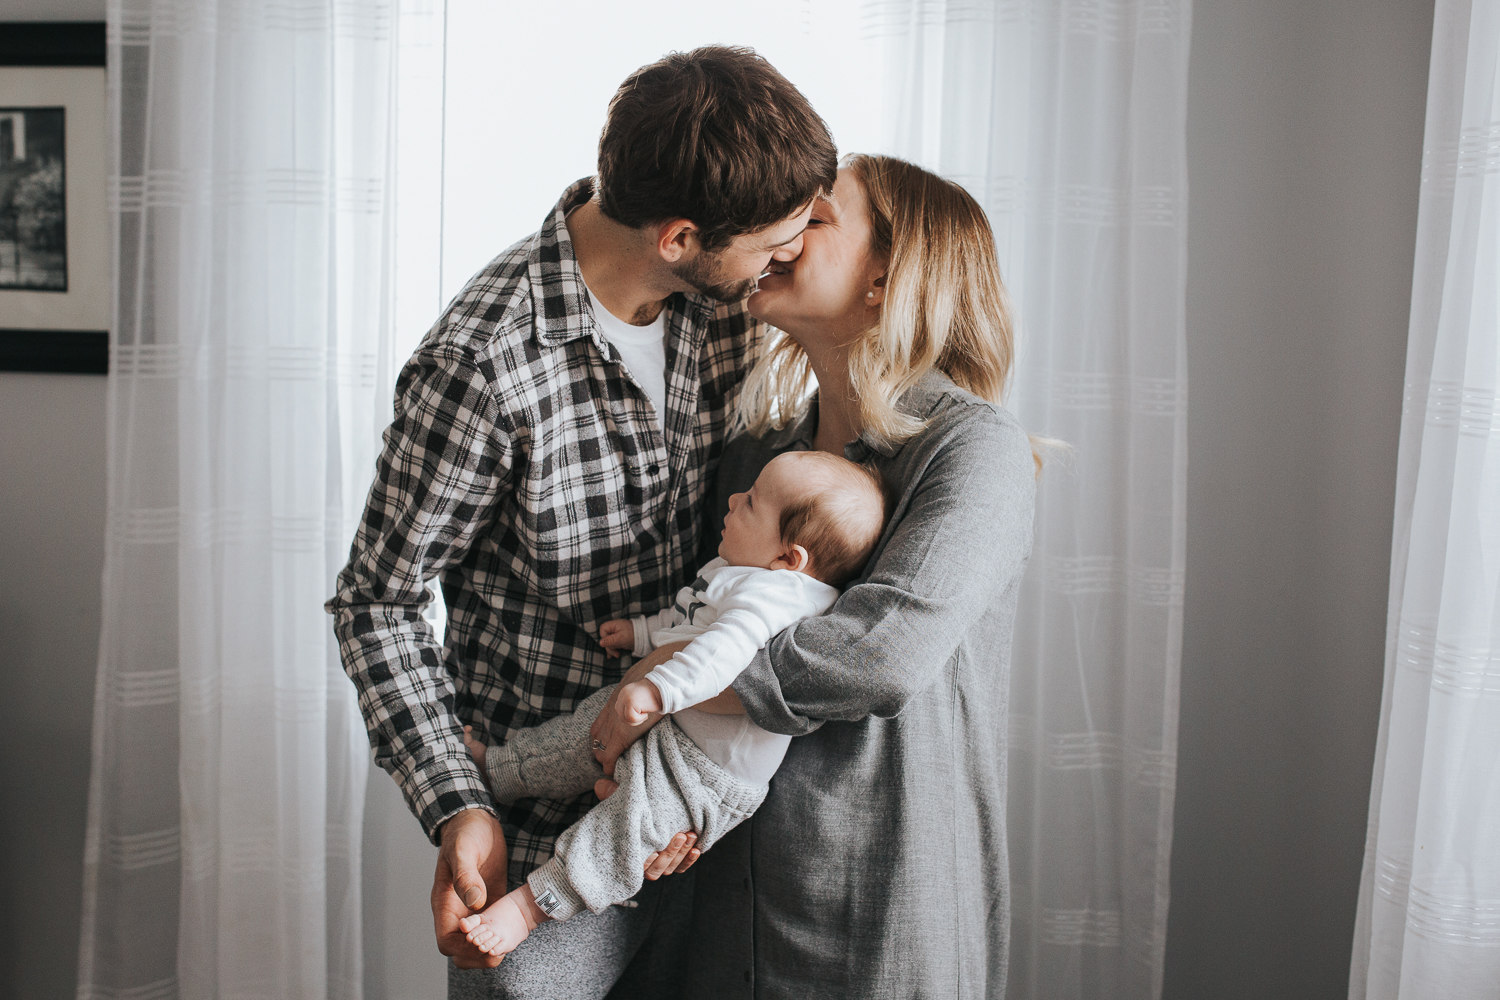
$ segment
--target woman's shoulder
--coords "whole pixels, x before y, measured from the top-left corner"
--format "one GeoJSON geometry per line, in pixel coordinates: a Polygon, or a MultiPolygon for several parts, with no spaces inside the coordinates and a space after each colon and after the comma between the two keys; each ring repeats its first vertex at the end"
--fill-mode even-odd
{"type": "Polygon", "coordinates": [[[927,374],[911,391],[912,412],[926,420],[926,427],[907,444],[924,449],[956,449],[963,452],[978,450],[1015,460],[1015,464],[1030,469],[1032,451],[1029,435],[1014,415],[1005,407],[973,394],[955,384],[942,373],[934,371],[927,374]]]}

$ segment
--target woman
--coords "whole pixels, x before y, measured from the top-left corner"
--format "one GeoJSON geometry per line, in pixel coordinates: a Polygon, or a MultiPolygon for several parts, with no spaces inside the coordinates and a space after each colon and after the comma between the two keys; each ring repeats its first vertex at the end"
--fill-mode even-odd
{"type": "MultiPolygon", "coordinates": [[[[750,312],[784,333],[749,379],[741,403],[743,434],[728,445],[719,470],[718,502],[747,487],[768,459],[789,448],[817,448],[876,465],[893,491],[893,516],[865,573],[827,613],[777,635],[724,696],[768,730],[797,735],[760,811],[698,862],[688,995],[963,997],[1001,996],[1005,985],[1010,908],[1005,831],[1007,692],[1012,627],[1020,581],[1031,546],[1035,460],[1027,435],[999,404],[1012,358],[1011,325],[991,232],[980,207],[961,188],[908,163],[883,157],[849,157],[830,199],[816,204],[799,259],[761,278],[750,312]],[[799,406],[814,377],[817,398],[799,406]]],[[[594,727],[611,760],[637,734],[620,731],[608,707],[594,727]]]]}

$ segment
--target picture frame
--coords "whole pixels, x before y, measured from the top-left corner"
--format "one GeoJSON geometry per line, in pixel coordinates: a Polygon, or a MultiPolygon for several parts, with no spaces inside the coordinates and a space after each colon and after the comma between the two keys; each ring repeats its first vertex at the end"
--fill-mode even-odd
{"type": "Polygon", "coordinates": [[[110,274],[105,91],[105,26],[103,22],[0,22],[0,370],[107,374],[110,274]]]}

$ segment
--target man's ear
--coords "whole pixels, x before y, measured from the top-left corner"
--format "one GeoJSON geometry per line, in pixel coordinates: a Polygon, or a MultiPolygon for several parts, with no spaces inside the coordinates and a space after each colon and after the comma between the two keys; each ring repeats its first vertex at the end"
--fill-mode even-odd
{"type": "Polygon", "coordinates": [[[782,553],[773,560],[769,568],[774,569],[786,569],[798,572],[805,572],[810,564],[810,557],[805,547],[799,544],[793,544],[785,549],[782,553]]]}
{"type": "Polygon", "coordinates": [[[690,220],[683,218],[665,220],[658,228],[658,250],[661,256],[666,262],[675,264],[697,244],[698,227],[690,220]]]}

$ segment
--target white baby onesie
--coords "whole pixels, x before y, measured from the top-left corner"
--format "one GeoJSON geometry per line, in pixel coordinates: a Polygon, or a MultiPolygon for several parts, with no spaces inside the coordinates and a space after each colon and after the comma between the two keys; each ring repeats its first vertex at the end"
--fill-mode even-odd
{"type": "Polygon", "coordinates": [[[800,572],[728,565],[724,559],[716,558],[703,566],[694,582],[680,590],[673,605],[655,615],[634,617],[635,656],[644,656],[659,645],[689,640],[689,645],[646,675],[661,693],[665,712],[673,713],[677,724],[713,761],[744,782],[761,785],[771,778],[784,756],[791,737],[766,731],[742,715],[717,715],[692,708],[728,688],[770,638],[798,620],[825,612],[838,598],[839,590],[800,572]]]}

